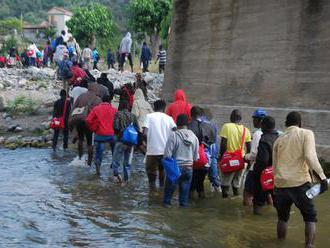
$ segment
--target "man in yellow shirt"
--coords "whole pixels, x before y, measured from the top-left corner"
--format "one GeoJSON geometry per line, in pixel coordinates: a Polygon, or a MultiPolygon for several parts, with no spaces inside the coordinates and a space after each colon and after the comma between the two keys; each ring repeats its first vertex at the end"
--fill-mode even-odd
{"type": "MultiPolygon", "coordinates": [[[[246,129],[244,142],[243,147],[243,151],[245,146],[248,153],[250,152],[251,134],[249,129],[240,124],[242,118],[241,114],[239,110],[233,110],[231,114],[230,119],[231,123],[226,123],[222,128],[220,132],[221,141],[220,154],[220,158],[219,156],[220,162],[225,151],[232,152],[239,150],[241,146],[244,128],[246,129]]],[[[235,196],[239,194],[238,189],[239,191],[240,182],[242,174],[242,170],[238,171],[225,173],[221,172],[220,175],[222,194],[223,198],[227,198],[229,195],[229,191],[231,185],[232,187],[233,193],[235,196]]]]}
{"type": "Polygon", "coordinates": [[[286,125],[287,129],[275,142],[273,148],[273,165],[275,181],[274,198],[274,205],[277,211],[278,215],[277,234],[279,239],[285,239],[287,231],[287,223],[289,219],[291,206],[294,203],[301,213],[305,223],[305,243],[306,247],[313,247],[316,229],[316,212],[313,201],[306,196],[306,191],[311,188],[312,176],[314,176],[321,181],[321,194],[328,189],[328,184],[322,168],[317,157],[315,145],[315,141],[313,132],[309,130],[301,128],[301,115],[297,112],[290,112],[286,119],[286,125]]]}

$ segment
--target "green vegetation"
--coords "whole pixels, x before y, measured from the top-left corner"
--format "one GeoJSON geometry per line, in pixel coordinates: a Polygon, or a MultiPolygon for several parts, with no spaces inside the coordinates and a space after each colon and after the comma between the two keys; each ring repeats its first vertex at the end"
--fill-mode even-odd
{"type": "Polygon", "coordinates": [[[167,48],[168,46],[168,42],[169,38],[170,28],[172,20],[173,13],[171,10],[166,17],[163,20],[161,24],[161,29],[160,34],[162,41],[163,45],[167,48]]]}
{"type": "Polygon", "coordinates": [[[15,29],[18,31],[16,32],[21,32],[23,28],[22,21],[20,19],[14,18],[7,18],[9,19],[1,20],[0,21],[0,33],[1,35],[5,35],[9,33],[13,33],[11,32],[15,29]]]}
{"type": "Polygon", "coordinates": [[[153,54],[155,55],[157,50],[160,43],[160,36],[162,24],[163,21],[168,15],[171,11],[172,7],[172,0],[160,0],[156,1],[152,0],[130,0],[128,8],[130,18],[129,19],[129,25],[140,37],[149,36],[153,54]]]}
{"type": "Polygon", "coordinates": [[[127,5],[128,0],[100,0],[96,1],[90,0],[33,0],[35,1],[27,0],[2,0],[0,7],[0,19],[5,19],[9,18],[14,17],[20,18],[22,14],[24,21],[32,23],[37,24],[47,19],[47,11],[53,7],[63,7],[67,9],[72,10],[76,8],[86,6],[92,3],[96,2],[102,4],[110,9],[111,7],[114,17],[115,21],[119,24],[120,29],[124,29],[127,25],[126,18],[125,6],[127,5]]]}
{"type": "Polygon", "coordinates": [[[6,108],[6,112],[10,113],[12,115],[16,115],[23,114],[23,113],[27,115],[33,115],[37,114],[38,110],[40,106],[40,102],[38,102],[30,98],[23,96],[18,96],[13,100],[8,102],[8,106],[6,108]]]}
{"type": "Polygon", "coordinates": [[[107,8],[102,5],[98,4],[91,4],[90,6],[75,9],[73,17],[67,22],[68,29],[73,35],[79,41],[82,46],[90,45],[92,48],[96,46],[96,39],[109,39],[113,36],[114,26],[112,19],[111,13],[107,8]]]}
{"type": "MultiPolygon", "coordinates": [[[[47,19],[47,12],[53,7],[63,7],[73,12],[74,16],[68,23],[69,27],[82,48],[87,45],[96,46],[104,58],[106,49],[110,48],[114,53],[124,34],[129,30],[133,35],[133,52],[138,55],[141,40],[147,40],[151,43],[152,52],[155,56],[158,50],[158,45],[162,42],[167,47],[168,32],[172,17],[172,0],[99,0],[95,1],[89,0],[37,0],[33,1],[21,0],[2,0],[0,7],[0,35],[5,36],[0,41],[3,46],[2,51],[6,52],[13,44],[23,48],[28,40],[21,40],[20,36],[12,37],[14,28],[20,33],[22,30],[22,21],[34,24],[38,24],[47,19]],[[19,39],[18,43],[13,42],[14,38],[19,39]]],[[[45,36],[53,37],[56,32],[52,27],[45,31],[45,36]]]]}

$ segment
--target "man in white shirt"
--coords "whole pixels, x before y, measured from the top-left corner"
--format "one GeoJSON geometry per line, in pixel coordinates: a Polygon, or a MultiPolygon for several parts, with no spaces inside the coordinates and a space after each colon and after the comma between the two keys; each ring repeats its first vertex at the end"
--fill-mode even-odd
{"type": "Polygon", "coordinates": [[[251,143],[251,149],[250,153],[246,154],[244,158],[245,158],[245,160],[250,162],[250,167],[248,172],[247,173],[245,181],[243,197],[243,205],[248,206],[252,206],[253,195],[254,191],[253,178],[253,168],[258,151],[259,142],[262,135],[263,134],[261,130],[261,123],[264,117],[268,116],[267,115],[266,111],[262,109],[257,109],[253,114],[252,119],[253,117],[253,124],[255,129],[256,127],[256,130],[253,135],[251,143]]]}
{"type": "Polygon", "coordinates": [[[166,104],[164,100],[159,100],[154,103],[154,108],[155,112],[147,115],[145,122],[143,126],[144,131],[144,135],[147,141],[146,164],[146,170],[149,182],[149,186],[151,191],[156,189],[156,185],[157,171],[159,178],[159,186],[163,188],[164,182],[164,170],[161,161],[163,157],[167,141],[171,133],[176,127],[176,125],[171,117],[165,114],[166,104]]]}

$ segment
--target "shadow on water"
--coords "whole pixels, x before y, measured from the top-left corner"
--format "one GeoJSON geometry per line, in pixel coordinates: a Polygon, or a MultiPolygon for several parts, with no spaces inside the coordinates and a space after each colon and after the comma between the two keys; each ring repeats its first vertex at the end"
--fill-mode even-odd
{"type": "MultiPolygon", "coordinates": [[[[10,247],[70,247],[74,246],[87,247],[268,247],[303,247],[303,227],[301,218],[297,210],[292,210],[288,240],[282,244],[275,240],[275,228],[276,216],[273,208],[267,207],[262,217],[254,217],[249,209],[241,207],[241,199],[221,200],[219,194],[208,192],[206,200],[193,202],[191,207],[187,209],[179,209],[175,205],[169,209],[165,209],[160,206],[161,194],[157,193],[150,195],[147,189],[147,183],[141,157],[137,157],[133,164],[131,182],[125,187],[121,187],[112,180],[108,160],[103,165],[101,178],[94,176],[94,169],[86,166],[83,162],[77,164],[75,154],[61,152],[54,154],[48,150],[23,149],[14,151],[0,150],[0,238],[1,246],[10,247]]],[[[318,225],[317,247],[325,247],[330,241],[330,237],[326,234],[327,224],[330,220],[330,215],[327,211],[327,202],[330,198],[326,195],[319,198],[317,202],[319,213],[322,217],[318,225]]]]}

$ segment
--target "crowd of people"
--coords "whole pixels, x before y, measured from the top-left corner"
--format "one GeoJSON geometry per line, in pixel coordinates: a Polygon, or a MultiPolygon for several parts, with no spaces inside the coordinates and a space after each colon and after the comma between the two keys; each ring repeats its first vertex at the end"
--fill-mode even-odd
{"type": "Polygon", "coordinates": [[[252,116],[253,125],[256,129],[252,136],[249,129],[242,124],[242,113],[236,109],[232,111],[228,123],[224,124],[218,133],[218,125],[212,122],[212,114],[207,110],[189,103],[183,90],[177,90],[174,95],[174,101],[167,106],[164,100],[156,100],[152,107],[147,98],[147,86],[141,74],[136,74],[137,83],[124,85],[116,90],[103,72],[99,79],[84,78],[74,86],[69,97],[65,88],[60,93],[61,98],[54,104],[54,120],[62,119],[64,125],[54,130],[53,149],[56,150],[59,131],[63,131],[63,148],[67,150],[69,131],[73,136],[73,143],[78,143],[78,153],[80,160],[83,156],[84,140],[87,144],[87,165],[92,166],[94,161],[97,176],[101,174],[105,145],[110,144],[112,157],[111,168],[115,180],[123,186],[129,182],[134,151],[145,154],[145,167],[150,191],[163,190],[163,207],[171,207],[174,190],[179,187],[178,199],[180,207],[188,207],[190,199],[194,199],[196,192],[199,199],[205,199],[204,181],[207,175],[213,192],[221,192],[223,198],[228,198],[232,193],[235,197],[240,194],[241,185],[243,185],[243,205],[251,206],[255,215],[261,215],[263,206],[271,203],[276,208],[278,216],[278,239],[285,239],[292,204],[296,205],[305,221],[306,247],[312,247],[315,235],[316,212],[313,200],[306,197],[306,192],[317,179],[321,184],[321,193],[327,190],[328,184],[322,168],[317,157],[313,132],[302,127],[301,115],[297,112],[292,112],[287,115],[285,124],[287,128],[283,133],[275,128],[275,119],[262,109],[256,109],[252,116]],[[111,103],[114,95],[119,95],[119,105],[117,110],[111,103]]]}
{"type": "MultiPolygon", "coordinates": [[[[201,200],[205,198],[205,178],[209,180],[212,192],[218,192],[225,198],[238,195],[243,188],[243,206],[250,206],[254,215],[261,215],[264,205],[273,205],[277,211],[278,217],[277,231],[279,239],[285,239],[291,207],[293,203],[300,211],[305,223],[305,235],[306,247],[312,247],[315,236],[316,211],[313,201],[306,196],[306,191],[318,180],[321,185],[321,193],[327,190],[328,184],[316,154],[315,141],[313,132],[302,127],[301,115],[297,112],[292,112],[287,115],[285,123],[287,129],[283,132],[276,129],[275,120],[263,109],[256,109],[252,115],[252,120],[255,130],[252,135],[250,130],[242,124],[242,113],[236,109],[232,111],[228,122],[221,127],[212,121],[212,113],[207,109],[191,105],[187,99],[184,91],[180,89],[175,92],[173,102],[168,104],[163,100],[157,100],[151,105],[148,101],[148,86],[140,73],[136,73],[136,83],[126,84],[116,90],[104,72],[97,80],[89,71],[97,68],[100,56],[96,48],[85,47],[83,50],[71,35],[68,39],[64,30],[56,39],[48,41],[44,49],[40,51],[33,42],[19,57],[16,47],[9,50],[7,58],[0,57],[0,66],[14,66],[18,61],[25,66],[49,66],[52,62],[57,64],[59,78],[63,80],[63,88],[60,93],[60,99],[55,102],[51,127],[54,131],[52,149],[56,151],[60,132],[63,137],[63,150],[68,148],[70,134],[73,144],[77,144],[79,159],[83,158],[85,146],[87,149],[86,165],[94,165],[97,176],[101,174],[105,148],[108,143],[112,154],[111,167],[115,180],[123,186],[129,182],[133,155],[139,152],[145,155],[144,163],[150,192],[158,190],[163,192],[162,203],[164,207],[171,207],[174,191],[178,188],[178,202],[181,207],[188,207],[190,201],[197,196],[201,200]],[[119,96],[119,104],[117,109],[112,103],[115,94],[119,96]]],[[[114,68],[117,60],[119,71],[123,71],[127,60],[133,73],[133,59],[131,51],[132,42],[131,33],[126,33],[115,55],[108,48],[106,58],[108,68],[114,68]]],[[[144,41],[141,51],[140,62],[143,72],[147,72],[152,58],[151,50],[144,41]]],[[[160,45],[156,63],[159,61],[159,72],[164,73],[166,61],[166,50],[160,45]]]]}
{"type": "MultiPolygon", "coordinates": [[[[69,65],[71,66],[75,61],[82,68],[86,70],[97,69],[101,57],[96,47],[92,48],[87,46],[83,49],[80,48],[79,44],[71,34],[67,34],[63,29],[57,38],[48,38],[48,39],[44,47],[39,47],[32,41],[29,46],[20,53],[18,48],[14,47],[10,48],[6,55],[0,55],[0,67],[26,67],[30,66],[43,67],[49,67],[54,63],[59,69],[59,76],[62,78],[61,64],[67,64],[64,60],[70,61],[69,65]]],[[[105,59],[108,69],[115,69],[115,65],[117,62],[119,71],[123,71],[127,59],[133,73],[133,59],[134,57],[131,52],[132,46],[132,41],[131,34],[128,32],[122,40],[115,55],[111,49],[107,49],[105,59]]],[[[148,72],[150,62],[152,59],[152,53],[146,42],[143,42],[141,50],[140,61],[142,72],[148,72]]],[[[160,46],[155,63],[159,62],[159,73],[163,73],[165,68],[166,60],[166,51],[161,44],[160,46]]]]}

